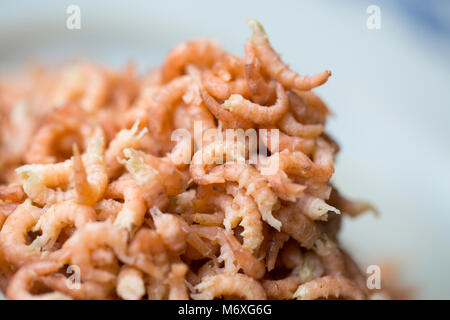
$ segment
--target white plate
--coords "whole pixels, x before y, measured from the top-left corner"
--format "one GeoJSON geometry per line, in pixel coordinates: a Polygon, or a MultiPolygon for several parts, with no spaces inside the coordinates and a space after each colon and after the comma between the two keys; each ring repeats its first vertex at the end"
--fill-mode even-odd
{"type": "Polygon", "coordinates": [[[341,234],[343,242],[364,266],[381,263],[390,257],[402,262],[401,273],[405,283],[418,287],[422,298],[450,298],[450,249],[450,204],[450,145],[450,107],[448,51],[443,53],[441,45],[431,40],[424,42],[417,37],[421,31],[407,23],[404,16],[386,3],[381,6],[381,30],[367,30],[366,23],[368,2],[356,2],[352,5],[325,1],[289,1],[277,2],[229,0],[225,1],[129,1],[125,2],[105,1],[13,1],[0,3],[0,71],[10,70],[22,65],[30,59],[52,61],[82,56],[114,65],[122,65],[131,57],[145,68],[161,62],[168,49],[182,39],[199,36],[213,36],[219,39],[228,50],[241,55],[244,42],[250,33],[243,19],[253,17],[262,21],[274,46],[297,71],[310,74],[328,68],[333,71],[333,76],[319,91],[337,115],[329,122],[329,129],[342,145],[334,180],[345,195],[372,200],[382,213],[378,220],[371,215],[347,221],[341,234]],[[73,3],[79,4],[81,11],[81,30],[68,30],[65,23],[67,6],[73,3]]]}

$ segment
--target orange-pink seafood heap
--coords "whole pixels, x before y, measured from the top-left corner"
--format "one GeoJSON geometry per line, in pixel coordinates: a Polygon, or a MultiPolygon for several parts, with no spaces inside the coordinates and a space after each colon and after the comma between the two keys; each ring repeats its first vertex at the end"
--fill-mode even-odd
{"type": "Polygon", "coordinates": [[[229,54],[212,40],[200,39],[182,43],[170,50],[162,67],[137,76],[132,64],[118,71],[83,61],[56,67],[31,66],[28,71],[3,78],[0,83],[0,290],[10,299],[324,299],[366,299],[373,295],[366,287],[365,277],[351,258],[339,245],[337,235],[343,213],[354,216],[372,207],[366,203],[345,200],[329,182],[334,170],[334,158],[339,146],[324,131],[329,108],[312,90],[327,81],[332,73],[325,71],[309,77],[293,72],[272,48],[262,27],[257,21],[249,20],[249,25],[253,33],[245,45],[243,58],[229,54]],[[243,140],[225,135],[231,128],[236,132],[254,131],[259,142],[255,149],[247,135],[243,140]],[[249,158],[256,153],[258,157],[252,163],[249,158]]]}

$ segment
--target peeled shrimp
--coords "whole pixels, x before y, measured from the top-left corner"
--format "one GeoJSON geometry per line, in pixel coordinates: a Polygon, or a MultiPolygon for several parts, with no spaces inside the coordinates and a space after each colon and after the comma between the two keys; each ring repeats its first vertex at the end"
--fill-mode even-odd
{"type": "Polygon", "coordinates": [[[255,20],[248,20],[247,22],[253,33],[251,40],[254,47],[264,69],[271,77],[281,83],[285,88],[294,88],[300,90],[308,90],[318,86],[326,82],[329,76],[331,76],[331,72],[327,70],[312,77],[299,75],[293,71],[285,64],[281,60],[279,55],[274,51],[269,42],[266,34],[260,23],[255,20]]]}
{"type": "Polygon", "coordinates": [[[38,236],[31,244],[30,247],[38,251],[50,250],[56,242],[61,230],[65,227],[71,225],[78,229],[90,222],[95,221],[95,211],[91,207],[78,204],[72,201],[58,203],[53,205],[44,212],[40,217],[36,225],[32,229],[33,232],[42,231],[42,235],[38,236]]]}
{"type": "Polygon", "coordinates": [[[270,106],[262,106],[247,100],[238,94],[232,94],[221,106],[244,119],[260,125],[270,125],[277,122],[280,118],[284,116],[289,107],[288,97],[280,83],[276,83],[276,91],[277,99],[274,105],[270,106]]]}
{"type": "Polygon", "coordinates": [[[334,276],[327,276],[313,280],[299,286],[293,296],[301,300],[313,300],[321,298],[327,299],[331,296],[337,298],[345,298],[355,300],[361,300],[365,298],[363,292],[350,280],[340,275],[334,276]]]}
{"type": "Polygon", "coordinates": [[[8,185],[0,185],[0,201],[7,202],[21,202],[25,199],[25,195],[21,185],[19,184],[10,184],[8,185]]]}
{"type": "Polygon", "coordinates": [[[229,98],[233,94],[238,94],[242,96],[249,96],[246,80],[242,78],[238,78],[234,80],[230,81],[226,81],[222,79],[218,76],[214,74],[214,72],[210,70],[205,70],[202,75],[202,83],[204,88],[213,96],[218,99],[225,100],[229,98]]]}
{"type": "Polygon", "coordinates": [[[249,300],[261,300],[266,299],[266,293],[260,283],[248,276],[241,274],[218,274],[220,275],[208,276],[202,279],[201,283],[195,286],[195,290],[199,291],[199,293],[191,294],[191,297],[196,300],[210,300],[224,296],[233,296],[243,298],[249,300]]]}
{"type": "Polygon", "coordinates": [[[315,147],[315,143],[314,139],[308,139],[294,136],[290,136],[286,134],[274,127],[270,126],[265,126],[258,131],[261,139],[267,147],[272,153],[280,152],[286,150],[286,149],[291,152],[302,152],[306,154],[311,154],[315,147]],[[271,132],[274,130],[277,130],[278,134],[277,133],[278,139],[276,140],[272,139],[275,135],[271,132]],[[270,132],[272,133],[268,134],[270,132]]]}
{"type": "Polygon", "coordinates": [[[109,282],[115,280],[116,276],[108,271],[96,268],[93,266],[91,253],[97,249],[107,246],[113,249],[115,253],[122,262],[130,264],[133,260],[127,254],[127,233],[107,222],[92,222],[87,224],[82,228],[77,230],[64,244],[61,250],[63,254],[57,257],[58,261],[65,263],[69,263],[80,267],[82,280],[94,280],[103,283],[109,282]]]}

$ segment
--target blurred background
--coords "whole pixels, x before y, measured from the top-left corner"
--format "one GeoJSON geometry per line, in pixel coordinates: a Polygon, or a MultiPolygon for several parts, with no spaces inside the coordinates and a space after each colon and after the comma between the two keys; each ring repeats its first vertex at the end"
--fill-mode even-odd
{"type": "Polygon", "coordinates": [[[183,39],[201,36],[211,36],[218,39],[230,52],[243,56],[243,46],[250,33],[245,23],[245,18],[255,18],[262,22],[274,47],[295,70],[302,74],[310,74],[326,69],[332,70],[333,75],[325,85],[317,90],[335,113],[329,122],[328,131],[340,142],[342,149],[338,157],[334,183],[348,197],[371,200],[381,212],[379,217],[369,214],[353,219],[346,219],[341,236],[344,246],[349,249],[364,269],[369,265],[381,265],[388,261],[397,262],[399,282],[417,289],[417,298],[450,299],[450,46],[450,1],[375,1],[263,1],[259,0],[195,1],[35,1],[16,1],[0,2],[0,74],[17,69],[32,61],[55,63],[74,58],[87,58],[113,66],[122,66],[131,59],[143,70],[161,63],[168,50],[183,39]],[[66,27],[67,7],[73,4],[81,8],[81,30],[70,30],[66,27]],[[380,29],[368,29],[366,20],[372,15],[366,11],[371,4],[380,8],[380,29]]]}

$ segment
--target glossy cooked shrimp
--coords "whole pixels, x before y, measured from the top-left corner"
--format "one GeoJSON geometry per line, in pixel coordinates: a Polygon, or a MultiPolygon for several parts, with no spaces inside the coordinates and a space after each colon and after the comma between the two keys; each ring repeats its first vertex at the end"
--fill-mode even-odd
{"type": "Polygon", "coordinates": [[[257,104],[245,99],[241,94],[232,94],[221,106],[244,119],[260,125],[270,125],[275,123],[283,117],[288,110],[289,106],[289,102],[288,97],[281,84],[277,83],[275,84],[277,100],[272,106],[264,106],[257,104]]]}
{"type": "Polygon", "coordinates": [[[244,78],[238,78],[231,81],[227,81],[218,76],[211,70],[207,70],[202,73],[202,84],[205,89],[213,96],[218,99],[225,100],[229,98],[233,94],[238,94],[242,96],[249,97],[249,91],[246,82],[244,78]]]}
{"type": "Polygon", "coordinates": [[[73,201],[67,201],[59,203],[53,205],[42,214],[36,224],[32,229],[33,232],[42,231],[42,234],[35,239],[30,245],[30,247],[37,251],[48,251],[53,247],[57,240],[60,233],[64,227],[73,225],[77,230],[88,223],[95,221],[95,212],[93,208],[79,204],[73,201]]]}
{"type": "Polygon", "coordinates": [[[255,49],[257,55],[261,62],[262,66],[271,77],[281,83],[285,88],[294,88],[300,90],[309,90],[322,84],[331,76],[331,72],[328,70],[311,77],[307,76],[301,76],[294,72],[285,64],[281,60],[279,55],[274,51],[269,42],[266,34],[260,23],[253,19],[251,20],[247,20],[247,24],[248,24],[253,33],[250,39],[255,49]]]}
{"type": "Polygon", "coordinates": [[[201,283],[195,286],[195,290],[200,292],[195,294],[191,294],[191,297],[196,300],[210,300],[225,296],[230,296],[242,298],[249,300],[262,300],[266,299],[266,294],[263,288],[259,282],[248,276],[241,274],[218,274],[220,275],[208,276],[202,279],[201,283]]]}
{"type": "Polygon", "coordinates": [[[105,196],[111,198],[116,198],[123,199],[124,201],[122,208],[116,217],[113,224],[118,227],[132,233],[144,223],[144,218],[146,210],[146,203],[144,197],[143,199],[142,191],[136,181],[130,175],[123,175],[117,180],[109,184],[105,196]]]}
{"type": "Polygon", "coordinates": [[[67,300],[71,298],[63,293],[57,291],[36,295],[31,293],[32,286],[35,281],[39,280],[40,277],[57,272],[61,265],[59,262],[44,260],[28,264],[17,271],[12,278],[8,286],[6,294],[8,299],[21,300],[67,300]]]}
{"type": "Polygon", "coordinates": [[[131,148],[138,149],[141,138],[147,133],[148,129],[144,128],[139,131],[139,121],[136,121],[131,129],[122,129],[110,143],[106,150],[105,155],[106,164],[108,172],[108,177],[114,177],[120,169],[122,164],[117,160],[122,158],[122,153],[124,149],[131,148]]]}
{"type": "Polygon", "coordinates": [[[144,280],[142,272],[132,267],[128,266],[124,266],[121,270],[117,278],[116,291],[119,297],[125,300],[138,300],[142,298],[145,294],[146,289],[144,280]]]}
{"type": "Polygon", "coordinates": [[[294,295],[295,298],[302,300],[313,300],[321,298],[329,299],[329,297],[340,298],[345,298],[355,300],[361,300],[365,298],[363,292],[350,280],[340,275],[336,275],[334,276],[327,276],[313,280],[299,286],[294,295]]]}
{"type": "Polygon", "coordinates": [[[109,220],[111,223],[115,219],[117,215],[120,211],[122,209],[123,205],[122,203],[113,199],[103,199],[99,201],[99,202],[95,204],[94,208],[96,212],[96,220],[98,221],[102,221],[109,220]]]}
{"type": "Polygon", "coordinates": [[[184,69],[187,65],[192,64],[204,67],[210,67],[225,53],[216,42],[209,39],[197,39],[192,41],[183,42],[172,49],[167,56],[161,71],[162,81],[165,83],[183,74],[184,69]]]}
{"type": "Polygon", "coordinates": [[[275,91],[274,87],[267,83],[261,73],[260,69],[261,67],[259,61],[256,57],[256,53],[250,40],[249,39],[246,43],[244,48],[245,52],[245,77],[252,101],[262,105],[266,105],[270,101],[274,99],[275,91]]]}
{"type": "Polygon", "coordinates": [[[31,261],[37,260],[41,253],[36,251],[27,244],[27,235],[38,221],[42,213],[42,209],[36,207],[31,204],[31,200],[28,199],[17,207],[6,219],[0,232],[0,245],[5,259],[11,264],[15,266],[21,266],[31,261]]]}

